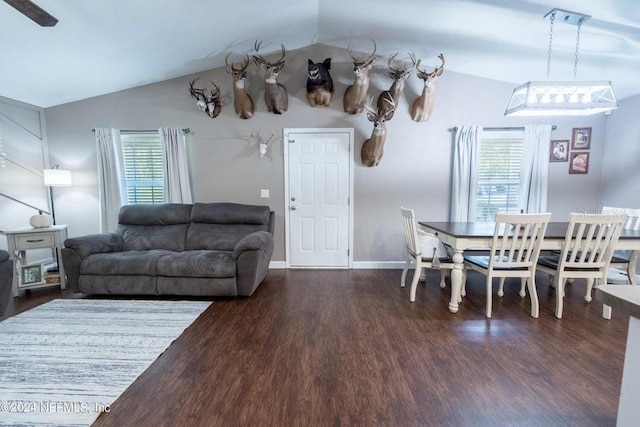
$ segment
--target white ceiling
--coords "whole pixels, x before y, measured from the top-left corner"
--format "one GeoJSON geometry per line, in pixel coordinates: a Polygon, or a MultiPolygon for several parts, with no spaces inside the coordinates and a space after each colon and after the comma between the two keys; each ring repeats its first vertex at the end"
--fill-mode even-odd
{"type": "MultiPolygon", "coordinates": [[[[34,0],[60,21],[55,27],[43,28],[23,16],[4,2],[0,2],[0,95],[42,107],[48,107],[223,66],[225,54],[231,51],[238,54],[252,51],[254,40],[264,39],[264,54],[278,49],[282,42],[289,51],[317,43],[342,47],[353,41],[356,50],[368,50],[370,37],[377,41],[379,56],[411,51],[431,65],[436,65],[439,52],[445,53],[447,70],[516,83],[545,79],[549,23],[543,16],[553,8],[575,11],[593,16],[582,27],[577,80],[611,80],[619,99],[640,94],[640,0],[268,0],[223,1],[199,0],[34,0]]],[[[551,79],[572,80],[577,26],[557,22],[554,29],[551,79]]]]}

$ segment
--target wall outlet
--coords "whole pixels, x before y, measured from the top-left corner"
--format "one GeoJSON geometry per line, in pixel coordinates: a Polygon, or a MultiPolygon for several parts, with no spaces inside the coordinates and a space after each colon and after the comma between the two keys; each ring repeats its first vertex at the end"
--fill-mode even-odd
{"type": "Polygon", "coordinates": [[[261,198],[269,198],[269,189],[261,189],[260,196],[261,194],[261,198]]]}

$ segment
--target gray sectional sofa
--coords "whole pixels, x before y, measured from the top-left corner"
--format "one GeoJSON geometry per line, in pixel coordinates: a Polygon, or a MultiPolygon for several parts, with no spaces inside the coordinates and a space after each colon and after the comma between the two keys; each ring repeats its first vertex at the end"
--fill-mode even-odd
{"type": "Polygon", "coordinates": [[[116,233],[91,235],[67,239],[62,250],[63,260],[69,286],[75,293],[96,294],[223,296],[250,296],[266,275],[273,251],[274,214],[269,207],[228,203],[197,203],[195,204],[130,205],[121,207],[118,227],[116,233]]]}

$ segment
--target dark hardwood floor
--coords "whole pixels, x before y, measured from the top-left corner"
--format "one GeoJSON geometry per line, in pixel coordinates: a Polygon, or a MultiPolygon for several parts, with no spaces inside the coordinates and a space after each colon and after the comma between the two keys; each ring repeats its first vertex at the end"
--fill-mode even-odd
{"type": "MultiPolygon", "coordinates": [[[[615,426],[628,324],[628,316],[616,311],[609,322],[601,317],[602,305],[596,300],[587,305],[584,301],[585,284],[581,280],[567,286],[563,320],[554,318],[555,295],[544,275],[539,277],[538,286],[541,307],[539,320],[530,318],[529,298],[518,297],[519,281],[508,282],[505,298],[494,297],[493,319],[484,318],[484,276],[470,271],[466,297],[455,315],[448,311],[449,288],[439,289],[437,272],[429,272],[429,285],[419,284],[416,303],[409,303],[409,288],[399,288],[400,270],[273,270],[251,298],[218,299],[114,402],[109,413],[102,414],[94,426],[352,426],[615,426]]],[[[8,316],[55,297],[78,297],[58,290],[41,290],[24,294],[10,304],[8,316]]]]}

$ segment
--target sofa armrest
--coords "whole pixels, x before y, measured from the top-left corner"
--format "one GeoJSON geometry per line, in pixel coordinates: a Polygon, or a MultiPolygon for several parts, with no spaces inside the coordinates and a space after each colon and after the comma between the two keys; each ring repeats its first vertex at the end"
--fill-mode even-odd
{"type": "Polygon", "coordinates": [[[233,258],[237,260],[240,255],[246,251],[256,250],[260,250],[268,246],[273,244],[273,236],[269,232],[263,231],[258,231],[249,234],[245,236],[236,243],[233,253],[233,258]]]}
{"type": "Polygon", "coordinates": [[[113,233],[108,234],[96,234],[66,239],[64,243],[64,248],[62,248],[62,260],[64,267],[67,280],[67,283],[73,292],[79,292],[79,286],[80,266],[84,258],[96,253],[118,252],[123,250],[123,242],[122,237],[113,233]]]}
{"type": "Polygon", "coordinates": [[[123,241],[122,237],[114,233],[107,234],[96,234],[66,239],[64,243],[65,248],[70,249],[77,253],[80,258],[83,259],[93,254],[97,253],[120,252],[123,248],[123,241]]]}
{"type": "Polygon", "coordinates": [[[236,270],[237,294],[241,296],[250,296],[266,276],[274,249],[273,235],[265,231],[259,231],[246,236],[237,243],[233,255],[236,260],[236,270]]]}

